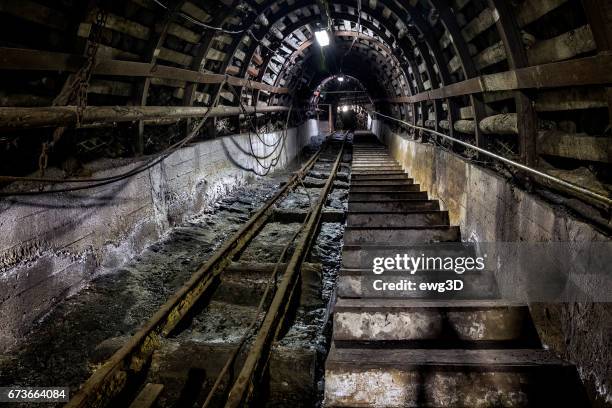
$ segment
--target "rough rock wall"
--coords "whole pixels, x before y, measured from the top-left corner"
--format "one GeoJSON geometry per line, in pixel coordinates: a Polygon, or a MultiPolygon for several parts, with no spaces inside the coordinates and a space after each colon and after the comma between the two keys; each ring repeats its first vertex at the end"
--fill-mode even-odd
{"type": "MultiPolygon", "coordinates": [[[[417,182],[448,210],[452,224],[460,225],[465,240],[476,242],[561,241],[610,241],[609,237],[598,231],[594,227],[571,216],[567,212],[517,188],[495,173],[477,166],[455,154],[410,140],[392,132],[387,128],[382,133],[382,138],[390,148],[393,155],[417,182]]],[[[590,303],[586,304],[534,304],[530,306],[543,343],[577,365],[583,381],[597,406],[612,406],[612,303],[590,303]]]]}
{"type": "MultiPolygon", "coordinates": [[[[3,199],[0,203],[0,329],[0,353],[14,345],[35,320],[43,317],[58,302],[79,290],[97,275],[120,265],[160,238],[169,228],[179,223],[186,217],[204,209],[217,199],[255,175],[248,169],[262,170],[253,158],[246,153],[250,151],[248,135],[237,135],[194,144],[174,153],[162,163],[127,180],[95,189],[63,194],[3,199]]],[[[310,134],[302,128],[289,130],[278,166],[283,167],[294,158],[309,139],[310,134]]],[[[106,169],[94,172],[91,177],[104,177],[123,173],[135,167],[140,163],[122,164],[104,162],[91,165],[106,169]]],[[[273,149],[252,136],[254,151],[263,157],[273,149]]],[[[264,136],[266,143],[271,144],[280,136],[280,132],[264,136]]]]}

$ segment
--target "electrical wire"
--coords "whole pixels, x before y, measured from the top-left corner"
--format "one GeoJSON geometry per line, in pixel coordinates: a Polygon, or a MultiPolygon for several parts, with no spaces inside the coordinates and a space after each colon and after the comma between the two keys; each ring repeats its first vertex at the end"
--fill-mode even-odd
{"type": "MultiPolygon", "coordinates": [[[[198,125],[189,136],[157,154],[155,158],[137,168],[120,175],[99,178],[77,179],[55,179],[28,177],[6,176],[0,176],[0,182],[14,182],[18,181],[27,182],[60,183],[95,183],[84,186],[42,191],[18,192],[12,192],[0,193],[0,197],[37,195],[68,192],[98,187],[117,182],[147,170],[161,162],[175,151],[183,146],[196,135],[209,115],[208,110],[198,125]]],[[[277,166],[285,144],[289,118],[291,114],[291,108],[288,112],[284,135],[271,145],[264,141],[250,119],[249,115],[240,100],[241,107],[251,126],[255,128],[258,139],[268,147],[274,146],[274,150],[268,155],[264,157],[257,157],[253,149],[250,131],[249,138],[251,152],[261,167],[265,169],[265,173],[260,175],[267,175],[272,167],[277,166]],[[259,161],[264,160],[272,156],[277,150],[280,144],[282,148],[268,166],[259,161]]],[[[267,49],[275,55],[279,52],[274,50],[264,44],[250,29],[230,30],[209,25],[182,12],[176,13],[186,20],[205,29],[220,32],[231,35],[238,35],[246,32],[261,46],[267,49]]],[[[159,6],[167,10],[171,9],[159,0],[152,0],[159,6]]],[[[220,91],[226,81],[220,85],[216,100],[218,101],[220,91]]]]}
{"type": "Polygon", "coordinates": [[[210,114],[212,107],[217,105],[220,97],[221,89],[227,81],[225,78],[220,87],[212,104],[198,123],[190,133],[186,137],[170,146],[158,153],[149,161],[127,172],[114,176],[97,178],[79,179],[49,179],[26,177],[0,176],[0,181],[14,181],[35,182],[58,183],[94,183],[87,185],[48,190],[8,192],[0,192],[0,197],[21,196],[31,196],[70,192],[94,188],[118,182],[143,172],[162,162],[172,154],[184,146],[190,141],[196,137],[210,114]]]}
{"type": "MultiPolygon", "coordinates": [[[[246,33],[251,37],[261,46],[268,49],[271,52],[275,53],[277,52],[265,45],[261,39],[257,38],[250,28],[248,28],[237,30],[230,30],[220,27],[212,26],[201,21],[183,12],[179,11],[176,14],[192,24],[199,26],[207,30],[219,32],[230,35],[236,35],[246,33]]],[[[159,0],[153,0],[155,3],[166,10],[169,10],[170,8],[159,0]]]]}
{"type": "MultiPolygon", "coordinates": [[[[253,123],[249,116],[247,116],[248,122],[250,126],[248,135],[250,154],[256,161],[258,165],[264,169],[264,173],[258,172],[254,169],[251,169],[256,175],[263,176],[267,175],[279,162],[286,145],[286,140],[288,136],[288,125],[293,106],[291,103],[287,116],[283,133],[272,146],[274,146],[273,150],[265,155],[258,155],[255,151],[253,144],[251,129],[257,134],[259,140],[262,141],[262,139],[257,128],[253,123]],[[268,164],[261,161],[268,159],[275,155],[268,164]]],[[[246,109],[242,101],[242,95],[238,93],[234,86],[228,83],[231,92],[232,92],[239,102],[239,105],[244,114],[246,113],[246,109]]]]}
{"type": "MultiPolygon", "coordinates": [[[[194,18],[183,12],[178,12],[177,14],[188,21],[194,24],[209,30],[221,32],[232,35],[235,35],[243,33],[247,30],[246,29],[238,30],[228,30],[221,27],[215,27],[207,24],[199,20],[194,18]]],[[[166,10],[170,10],[170,7],[158,0],[153,0],[155,3],[166,10]]]]}

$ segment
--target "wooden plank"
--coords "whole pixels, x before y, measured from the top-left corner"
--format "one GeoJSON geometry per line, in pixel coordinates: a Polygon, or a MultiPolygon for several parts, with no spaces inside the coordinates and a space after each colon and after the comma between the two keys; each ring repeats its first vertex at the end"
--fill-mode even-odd
{"type": "MultiPolygon", "coordinates": [[[[505,47],[507,60],[511,69],[516,69],[529,66],[529,62],[525,48],[523,44],[521,32],[514,14],[513,6],[507,0],[488,0],[488,4],[492,8],[496,18],[495,24],[499,35],[505,47]]],[[[536,113],[530,98],[527,93],[517,90],[515,93],[515,99],[516,111],[519,118],[518,122],[519,144],[520,155],[523,162],[529,166],[534,165],[537,159],[536,155],[537,119],[536,113]]]]}
{"type": "Polygon", "coordinates": [[[511,91],[525,89],[538,89],[594,85],[605,85],[612,84],[612,55],[602,54],[596,56],[534,66],[487,75],[480,76],[451,84],[442,88],[423,92],[409,97],[393,98],[384,99],[391,103],[415,103],[423,101],[487,92],[511,91]]]}
{"type": "Polygon", "coordinates": [[[2,0],[0,3],[0,12],[9,14],[16,17],[57,30],[64,31],[67,27],[67,18],[63,13],[36,2],[28,0],[2,0]]]}
{"type": "MultiPolygon", "coordinates": [[[[243,114],[242,108],[230,106],[200,107],[154,106],[87,106],[83,112],[81,119],[81,124],[97,124],[119,122],[126,122],[172,118],[178,119],[182,118],[201,117],[207,115],[211,117],[222,117],[237,116],[243,114]]],[[[0,108],[0,129],[19,129],[75,125],[77,121],[77,108],[73,106],[56,106],[52,107],[29,108],[7,107],[0,108]]],[[[290,109],[286,106],[261,106],[256,109],[256,113],[284,112],[290,109]]],[[[247,114],[255,114],[255,108],[248,106],[244,108],[247,114]]]]}
{"type": "Polygon", "coordinates": [[[540,131],[538,137],[538,150],[541,154],[545,154],[554,156],[607,163],[612,163],[612,138],[604,136],[592,136],[582,133],[566,133],[554,130],[548,130],[546,131],[540,131]]]}
{"type": "Polygon", "coordinates": [[[83,65],[85,58],[79,55],[28,49],[0,47],[0,70],[22,70],[45,71],[62,71],[75,72],[83,65]]]}
{"type": "Polygon", "coordinates": [[[417,369],[424,367],[473,367],[477,369],[484,367],[507,367],[515,369],[519,367],[533,367],[552,366],[556,367],[571,366],[571,364],[558,358],[547,350],[533,349],[476,350],[461,350],[461,354],[454,350],[399,349],[380,349],[373,353],[372,349],[340,348],[333,347],[327,360],[326,369],[331,370],[341,369],[345,365],[351,368],[358,366],[363,369],[371,367],[377,369],[388,366],[417,369]]]}
{"type": "MultiPolygon", "coordinates": [[[[171,79],[206,84],[219,84],[225,79],[226,75],[202,73],[192,70],[142,62],[111,60],[102,60],[94,67],[93,74],[98,75],[140,77],[171,79]]],[[[36,50],[0,47],[0,70],[31,70],[76,72],[82,65],[84,58],[77,55],[36,50]]],[[[263,90],[274,93],[287,94],[289,89],[256,82],[232,76],[227,76],[228,82],[234,85],[263,90]]]]}
{"type": "MultiPolygon", "coordinates": [[[[612,48],[612,6],[608,0],[583,0],[582,1],[595,43],[599,52],[609,52],[612,48]]],[[[607,87],[606,91],[608,106],[609,123],[612,125],[612,87],[607,87]]]]}
{"type": "MultiPolygon", "coordinates": [[[[443,24],[453,41],[451,42],[464,74],[465,78],[469,80],[478,76],[478,72],[473,59],[469,51],[469,47],[462,34],[455,17],[442,0],[430,0],[434,7],[439,10],[441,20],[443,24]]],[[[485,117],[485,105],[482,99],[479,95],[472,94],[469,98],[472,108],[473,115],[476,124],[485,117]]],[[[475,127],[476,146],[484,146],[485,141],[484,136],[479,127],[475,127]]],[[[454,121],[449,124],[450,135],[454,136],[454,121]]]]}
{"type": "Polygon", "coordinates": [[[147,383],[138,395],[134,401],[130,404],[129,408],[151,408],[156,402],[159,396],[164,388],[164,384],[159,384],[147,383]]]}

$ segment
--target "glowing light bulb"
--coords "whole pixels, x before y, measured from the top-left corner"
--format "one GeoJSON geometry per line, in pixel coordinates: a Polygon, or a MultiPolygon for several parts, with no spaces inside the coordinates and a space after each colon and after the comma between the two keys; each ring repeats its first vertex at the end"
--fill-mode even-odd
{"type": "Polygon", "coordinates": [[[336,79],[340,82],[343,82],[344,81],[344,77],[342,76],[340,76],[336,79]]]}

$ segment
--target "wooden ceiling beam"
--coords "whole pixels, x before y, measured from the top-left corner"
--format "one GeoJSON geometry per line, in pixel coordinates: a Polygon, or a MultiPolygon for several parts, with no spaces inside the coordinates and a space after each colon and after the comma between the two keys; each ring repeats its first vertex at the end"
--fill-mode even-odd
{"type": "Polygon", "coordinates": [[[600,55],[522,68],[499,73],[479,76],[411,96],[398,98],[390,98],[385,101],[393,103],[410,103],[489,92],[509,91],[595,85],[612,85],[612,55],[608,54],[600,55]]]}
{"type": "MultiPolygon", "coordinates": [[[[238,86],[262,90],[274,93],[284,94],[289,93],[289,89],[252,81],[228,75],[204,73],[192,70],[148,63],[114,60],[103,60],[96,64],[93,70],[93,75],[127,77],[136,77],[170,79],[205,84],[220,84],[227,76],[228,83],[238,86]]],[[[0,48],[0,70],[26,70],[72,72],[76,72],[82,64],[83,57],[77,55],[36,50],[11,48],[0,48]]]]}

